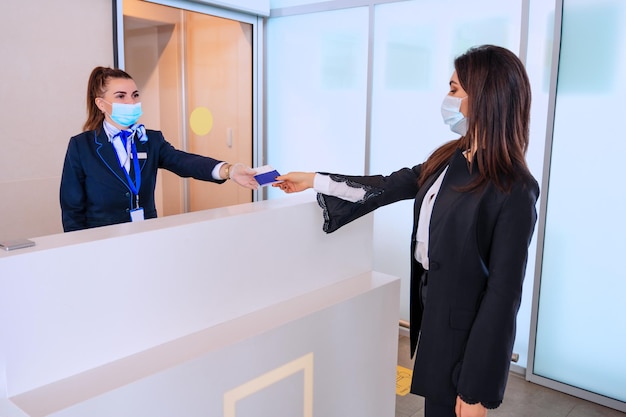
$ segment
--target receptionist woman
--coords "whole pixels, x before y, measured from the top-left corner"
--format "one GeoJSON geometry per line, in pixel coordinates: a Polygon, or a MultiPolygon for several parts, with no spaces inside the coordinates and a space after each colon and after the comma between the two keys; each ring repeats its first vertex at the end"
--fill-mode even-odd
{"type": "Polygon", "coordinates": [[[255,171],[240,163],[232,164],[207,157],[177,150],[165,139],[160,131],[146,129],[138,120],[142,113],[139,91],[132,77],[123,70],[97,66],[89,77],[87,93],[87,120],[83,127],[84,131],[70,139],[63,168],[60,190],[60,200],[64,232],[71,231],[157,217],[154,195],[158,168],[164,168],[182,177],[191,177],[201,180],[223,184],[228,178],[245,188],[254,189],[258,186],[254,177],[255,171]]]}

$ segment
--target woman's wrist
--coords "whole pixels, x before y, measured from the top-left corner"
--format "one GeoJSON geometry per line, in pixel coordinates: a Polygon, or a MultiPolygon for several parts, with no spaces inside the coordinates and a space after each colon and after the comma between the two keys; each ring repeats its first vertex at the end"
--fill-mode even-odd
{"type": "Polygon", "coordinates": [[[230,173],[232,166],[233,165],[229,163],[225,163],[221,166],[220,171],[220,176],[223,180],[227,180],[230,179],[230,173]]]}

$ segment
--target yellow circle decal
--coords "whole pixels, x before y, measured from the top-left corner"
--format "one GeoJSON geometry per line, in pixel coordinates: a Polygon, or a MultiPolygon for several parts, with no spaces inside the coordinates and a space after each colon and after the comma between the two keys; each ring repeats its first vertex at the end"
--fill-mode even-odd
{"type": "Polygon", "coordinates": [[[204,107],[198,107],[193,110],[190,116],[190,125],[193,132],[197,135],[204,135],[208,134],[211,130],[213,126],[213,118],[212,114],[210,110],[204,107]]]}

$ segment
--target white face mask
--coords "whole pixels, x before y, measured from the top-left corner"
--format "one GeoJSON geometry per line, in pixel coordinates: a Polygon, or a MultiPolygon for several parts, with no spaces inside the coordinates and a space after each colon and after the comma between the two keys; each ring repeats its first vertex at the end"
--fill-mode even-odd
{"type": "Polygon", "coordinates": [[[441,111],[444,123],[449,125],[451,131],[464,136],[467,132],[467,120],[460,110],[462,100],[467,97],[462,98],[446,95],[441,106],[441,111]]]}

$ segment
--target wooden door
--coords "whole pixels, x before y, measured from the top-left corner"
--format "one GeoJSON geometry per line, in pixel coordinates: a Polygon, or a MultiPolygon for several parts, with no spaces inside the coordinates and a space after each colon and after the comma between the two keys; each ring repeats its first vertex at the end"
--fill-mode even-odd
{"type": "MultiPolygon", "coordinates": [[[[124,3],[125,41],[125,68],[133,76],[141,92],[144,112],[141,121],[149,128],[161,130],[167,140],[179,149],[233,163],[240,162],[250,166],[252,162],[252,25],[238,21],[144,2],[129,0],[124,3]]],[[[159,215],[171,215],[248,202],[252,202],[252,192],[229,181],[222,185],[190,179],[183,179],[162,169],[159,173],[155,197],[159,215]]]]}
{"type": "MultiPolygon", "coordinates": [[[[195,13],[188,13],[186,25],[186,37],[187,51],[186,60],[188,124],[188,143],[190,152],[206,155],[233,163],[240,162],[250,166],[252,162],[252,25],[222,18],[195,13]]],[[[253,201],[252,192],[235,184],[231,180],[217,188],[214,184],[193,180],[189,183],[190,197],[190,210],[193,211],[253,201]]]]}

